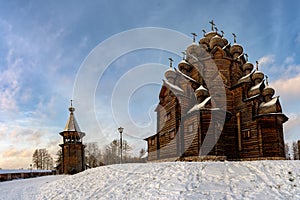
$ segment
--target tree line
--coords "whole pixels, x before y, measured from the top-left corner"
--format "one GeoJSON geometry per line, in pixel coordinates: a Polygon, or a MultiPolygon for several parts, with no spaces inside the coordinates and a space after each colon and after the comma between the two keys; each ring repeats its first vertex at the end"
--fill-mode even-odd
{"type": "MultiPolygon", "coordinates": [[[[120,163],[120,144],[119,140],[113,140],[110,144],[106,145],[102,150],[96,142],[86,143],[85,146],[85,160],[87,165],[92,168],[104,165],[116,164],[120,163]]],[[[54,163],[55,163],[55,167],[62,163],[62,149],[59,149],[56,154],[56,158],[54,162],[52,157],[47,150],[48,149],[42,148],[44,149],[36,149],[33,154],[32,159],[34,169],[43,169],[41,170],[53,169],[54,163]]],[[[122,163],[137,163],[146,162],[146,158],[142,158],[145,153],[146,153],[145,149],[141,149],[138,156],[133,156],[132,152],[132,148],[126,140],[123,140],[122,145],[122,153],[123,157],[122,159],[122,163]]]]}
{"type": "MultiPolygon", "coordinates": [[[[121,151],[120,144],[119,140],[113,140],[110,144],[106,145],[102,150],[99,147],[97,143],[88,143],[86,144],[85,153],[86,164],[91,167],[95,167],[103,165],[107,165],[116,164],[120,163],[120,159],[121,151]]],[[[146,162],[146,158],[142,158],[145,153],[146,153],[145,149],[141,149],[139,153],[139,156],[133,156],[132,153],[132,148],[126,140],[123,140],[122,145],[122,153],[123,157],[122,159],[122,163],[137,163],[146,162]]]]}

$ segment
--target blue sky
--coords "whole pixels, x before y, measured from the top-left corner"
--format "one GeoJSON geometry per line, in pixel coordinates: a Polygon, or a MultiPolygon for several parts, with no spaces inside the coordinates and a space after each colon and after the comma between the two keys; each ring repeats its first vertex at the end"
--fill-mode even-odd
{"type": "MultiPolygon", "coordinates": [[[[90,1],[86,2],[64,1],[0,1],[0,137],[0,168],[27,168],[31,162],[31,157],[35,148],[46,148],[55,153],[61,140],[59,132],[63,130],[69,114],[67,109],[73,94],[75,81],[82,64],[95,47],[116,34],[136,28],[151,27],[159,27],[174,30],[189,36],[192,31],[202,36],[202,29],[210,30],[209,21],[213,19],[220,30],[224,30],[226,38],[232,42],[232,32],[236,33],[238,43],[242,44],[249,57],[250,62],[260,61],[260,70],[269,75],[270,85],[276,89],[276,95],[280,95],[281,104],[285,113],[290,119],[285,126],[285,137],[287,141],[300,139],[298,132],[300,125],[300,111],[298,85],[300,81],[300,14],[298,1],[158,1],[115,1],[90,1]]],[[[86,132],[85,142],[98,141],[102,146],[118,136],[116,129],[120,124],[115,120],[111,110],[112,91],[119,80],[134,67],[149,63],[154,63],[158,66],[162,65],[161,69],[154,72],[159,78],[163,79],[163,71],[168,64],[167,58],[172,56],[176,64],[181,58],[173,53],[161,50],[144,49],[122,55],[108,66],[103,74],[99,79],[94,98],[95,106],[93,110],[85,110],[83,105],[86,100],[84,95],[74,98],[75,113],[81,129],[86,132]],[[88,118],[81,115],[96,116],[97,124],[89,122],[88,118]]],[[[159,84],[152,84],[147,86],[141,87],[134,91],[129,102],[123,102],[138,128],[144,127],[154,131],[155,117],[152,111],[154,106],[158,101],[159,84]]],[[[127,137],[136,149],[143,148],[144,144],[140,139],[143,134],[133,133],[129,127],[123,124],[127,137]]],[[[107,54],[115,50],[107,48],[107,54]]]]}

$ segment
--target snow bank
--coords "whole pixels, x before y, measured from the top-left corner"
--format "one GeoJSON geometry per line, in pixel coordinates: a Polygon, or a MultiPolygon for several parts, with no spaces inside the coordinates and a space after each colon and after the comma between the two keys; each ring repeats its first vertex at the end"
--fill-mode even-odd
{"type": "Polygon", "coordinates": [[[189,163],[183,162],[167,163],[127,164],[106,166],[87,170],[81,173],[63,178],[43,185],[36,199],[141,199],[300,199],[300,161],[252,161],[250,162],[200,162],[189,163]]]}
{"type": "Polygon", "coordinates": [[[166,163],[128,164],[106,166],[87,170],[76,175],[50,176],[20,180],[9,181],[0,183],[0,199],[22,199],[26,200],[37,199],[103,199],[261,199],[300,199],[300,161],[252,161],[250,162],[208,162],[188,163],[184,162],[166,163]]]}

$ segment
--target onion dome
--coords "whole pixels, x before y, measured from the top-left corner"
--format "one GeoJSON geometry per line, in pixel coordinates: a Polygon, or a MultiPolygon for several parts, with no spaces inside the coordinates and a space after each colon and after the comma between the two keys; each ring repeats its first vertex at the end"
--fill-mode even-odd
{"type": "Polygon", "coordinates": [[[228,44],[228,40],[224,37],[222,37],[223,43],[224,41],[224,46],[228,44]]]}
{"type": "Polygon", "coordinates": [[[272,97],[275,93],[275,90],[271,87],[267,86],[267,88],[266,86],[262,92],[263,97],[264,96],[268,96],[272,97]]]}
{"type": "Polygon", "coordinates": [[[244,76],[238,80],[238,84],[243,83],[251,83],[251,81],[252,83],[251,76],[253,73],[254,72],[251,73],[250,71],[250,73],[244,76]]]}
{"type": "Polygon", "coordinates": [[[262,102],[259,107],[258,112],[260,114],[265,114],[278,113],[282,113],[282,109],[279,101],[279,97],[273,97],[275,98],[271,99],[267,102],[262,102]]]}
{"type": "Polygon", "coordinates": [[[204,37],[200,39],[199,44],[204,44],[208,46],[209,46],[210,40],[206,37],[204,37]]]}
{"type": "Polygon", "coordinates": [[[199,57],[203,57],[203,54],[206,53],[206,49],[201,46],[198,44],[194,42],[189,46],[188,45],[186,52],[187,52],[186,55],[187,53],[186,61],[187,59],[190,63],[191,62],[190,59],[194,60],[195,58],[199,57]],[[192,55],[194,56],[191,56],[192,55]]]}
{"type": "Polygon", "coordinates": [[[255,71],[252,76],[252,80],[257,81],[255,80],[259,80],[259,81],[263,80],[264,77],[264,73],[260,71],[255,71]]]}
{"type": "Polygon", "coordinates": [[[192,67],[193,66],[189,63],[184,59],[182,60],[181,61],[178,65],[179,70],[182,71],[183,70],[190,71],[192,67]]]}
{"type": "Polygon", "coordinates": [[[207,33],[206,32],[205,37],[209,39],[207,40],[212,40],[210,39],[219,33],[216,33],[218,32],[212,31],[207,33]]]}
{"type": "Polygon", "coordinates": [[[246,71],[251,72],[252,71],[254,66],[253,65],[253,64],[249,62],[245,62],[247,63],[243,64],[242,69],[244,72],[248,72],[246,71]]]}
{"type": "Polygon", "coordinates": [[[188,55],[192,53],[197,53],[199,50],[199,45],[197,43],[193,42],[192,44],[187,47],[187,55],[188,55]]]}
{"type": "Polygon", "coordinates": [[[252,96],[260,95],[262,90],[263,90],[264,86],[265,86],[263,81],[254,86],[250,88],[250,90],[248,92],[249,97],[254,97],[252,96]]]}
{"type": "Polygon", "coordinates": [[[236,56],[241,55],[243,53],[243,49],[241,45],[234,43],[235,44],[231,46],[230,49],[230,54],[234,56],[236,53],[236,56]]]}
{"type": "Polygon", "coordinates": [[[202,97],[208,97],[209,95],[209,94],[208,90],[201,85],[200,87],[195,90],[195,95],[196,93],[197,98],[202,97]]]}
{"type": "Polygon", "coordinates": [[[220,46],[221,48],[225,45],[223,39],[218,35],[214,35],[216,36],[212,37],[209,44],[210,44],[210,48],[212,49],[216,46],[220,46]]]}
{"type": "Polygon", "coordinates": [[[175,71],[171,68],[170,68],[165,72],[164,76],[165,74],[165,76],[168,81],[171,81],[175,79],[177,75],[175,71]]]}

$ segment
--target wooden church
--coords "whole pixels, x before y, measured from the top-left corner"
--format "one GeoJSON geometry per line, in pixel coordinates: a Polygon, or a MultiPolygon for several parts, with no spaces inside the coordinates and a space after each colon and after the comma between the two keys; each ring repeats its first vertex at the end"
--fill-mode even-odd
{"type": "Polygon", "coordinates": [[[72,100],[71,102],[71,106],[69,107],[70,115],[63,131],[59,133],[63,138],[63,144],[58,145],[62,148],[62,163],[57,167],[60,174],[74,174],[85,170],[85,162],[84,149],[85,147],[82,142],[82,139],[85,135],[85,133],[81,131],[75,118],[74,113],[75,109],[72,105],[72,100]]]}
{"type": "Polygon", "coordinates": [[[185,54],[177,69],[172,67],[172,59],[170,59],[170,67],[165,73],[165,78],[159,96],[159,103],[156,108],[157,116],[157,133],[145,139],[148,145],[148,161],[161,160],[184,160],[188,161],[211,160],[249,160],[272,159],[285,159],[284,147],[283,124],[289,119],[283,114],[278,95],[274,97],[275,91],[268,83],[268,78],[263,72],[259,71],[258,61],[255,68],[248,60],[248,56],[241,45],[237,43],[235,33],[233,45],[223,36],[223,31],[219,32],[211,20],[211,32],[205,33],[198,43],[195,42],[195,33],[193,43],[187,47],[185,54]]]}

